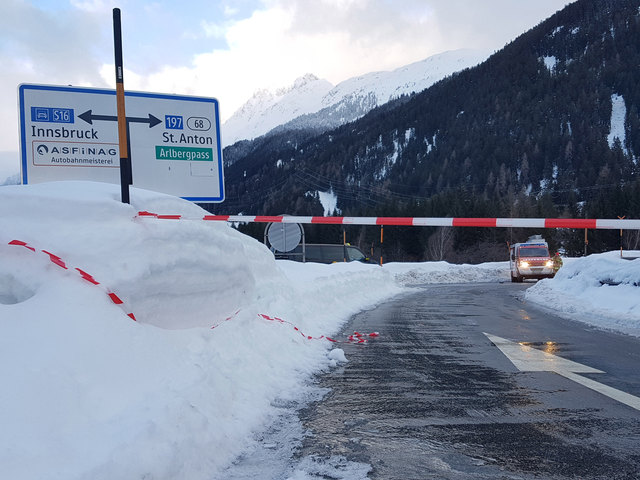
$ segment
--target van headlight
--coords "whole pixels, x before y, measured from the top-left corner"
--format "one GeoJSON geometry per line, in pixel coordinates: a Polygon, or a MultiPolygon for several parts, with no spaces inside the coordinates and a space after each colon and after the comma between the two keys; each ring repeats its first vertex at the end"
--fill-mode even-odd
{"type": "Polygon", "coordinates": [[[519,266],[522,268],[529,268],[530,265],[529,262],[525,261],[520,261],[519,266]]]}
{"type": "Polygon", "coordinates": [[[553,262],[552,260],[548,260],[545,264],[546,267],[548,268],[552,268],[553,266],[553,262]]]}

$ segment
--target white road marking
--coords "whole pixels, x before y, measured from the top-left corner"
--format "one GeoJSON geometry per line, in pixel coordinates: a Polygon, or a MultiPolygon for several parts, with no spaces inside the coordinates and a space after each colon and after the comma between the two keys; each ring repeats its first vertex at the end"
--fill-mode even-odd
{"type": "Polygon", "coordinates": [[[605,372],[543,351],[483,332],[520,371],[550,371],[556,373],[628,406],[640,411],[640,398],[630,394],[579,375],[576,373],[603,373],[605,372]]]}

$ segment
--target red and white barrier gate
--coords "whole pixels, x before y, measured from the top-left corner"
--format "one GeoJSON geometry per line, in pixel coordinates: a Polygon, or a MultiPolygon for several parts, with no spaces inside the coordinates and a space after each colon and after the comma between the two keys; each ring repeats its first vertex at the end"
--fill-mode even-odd
{"type": "Polygon", "coordinates": [[[181,219],[252,223],[287,223],[310,224],[363,225],[425,226],[430,227],[444,226],[448,227],[539,228],[599,229],[640,230],[640,219],[579,219],[549,218],[545,219],[537,218],[463,218],[431,217],[343,217],[295,216],[261,216],[227,215],[207,215],[197,218],[178,215],[165,215],[141,211],[137,216],[142,217],[177,220],[181,219]]]}

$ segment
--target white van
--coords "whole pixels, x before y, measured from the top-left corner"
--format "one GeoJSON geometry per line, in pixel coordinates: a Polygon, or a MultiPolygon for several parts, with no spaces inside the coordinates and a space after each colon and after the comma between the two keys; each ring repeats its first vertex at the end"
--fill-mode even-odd
{"type": "Polygon", "coordinates": [[[553,261],[550,256],[547,242],[541,236],[537,235],[528,239],[527,242],[514,244],[510,248],[510,269],[512,282],[521,282],[525,279],[532,279],[553,278],[554,274],[553,261]]]}

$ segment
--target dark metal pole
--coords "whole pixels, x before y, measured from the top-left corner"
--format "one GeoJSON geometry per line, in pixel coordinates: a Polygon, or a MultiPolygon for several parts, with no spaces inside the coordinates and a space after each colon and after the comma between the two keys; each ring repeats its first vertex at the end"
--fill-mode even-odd
{"type": "Polygon", "coordinates": [[[120,162],[121,197],[123,203],[130,203],[129,188],[129,184],[131,177],[131,167],[129,161],[129,153],[126,117],[123,78],[123,67],[122,44],[120,8],[113,8],[113,15],[114,41],[116,85],[116,97],[120,162]]]}

